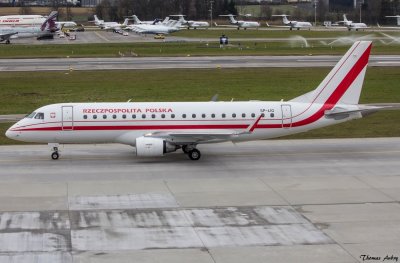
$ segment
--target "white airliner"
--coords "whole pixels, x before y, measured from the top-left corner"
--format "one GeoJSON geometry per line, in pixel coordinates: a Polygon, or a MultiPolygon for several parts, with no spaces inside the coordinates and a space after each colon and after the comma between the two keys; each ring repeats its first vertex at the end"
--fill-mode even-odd
{"type": "Polygon", "coordinates": [[[343,16],[343,21],[339,21],[338,23],[343,23],[348,29],[350,32],[353,28],[353,30],[357,31],[361,29],[365,29],[370,28],[364,23],[353,23],[353,22],[348,20],[345,14],[343,16]]]}
{"type": "Polygon", "coordinates": [[[221,16],[228,17],[231,24],[232,25],[238,29],[242,28],[245,30],[248,28],[256,28],[260,27],[260,23],[255,21],[249,21],[239,20],[235,20],[234,15],[230,14],[226,15],[219,15],[221,16]]]}
{"type": "Polygon", "coordinates": [[[290,29],[291,30],[295,29],[299,30],[302,28],[308,29],[310,30],[312,26],[313,25],[309,22],[293,21],[288,20],[288,18],[286,18],[290,15],[283,14],[281,15],[274,15],[272,16],[278,17],[282,17],[283,23],[285,26],[283,27],[286,27],[290,29]]]}
{"type": "MultiPolygon", "coordinates": [[[[44,22],[47,18],[46,16],[38,15],[10,15],[6,16],[0,16],[0,27],[7,26],[15,26],[22,27],[40,25],[44,23],[44,22]]],[[[55,24],[56,24],[58,28],[65,27],[74,27],[78,25],[75,22],[71,21],[56,21],[55,24]]]]}
{"type": "Polygon", "coordinates": [[[176,17],[180,18],[178,20],[183,26],[187,27],[187,29],[193,28],[194,29],[201,28],[205,28],[209,27],[209,23],[205,21],[200,21],[186,20],[184,19],[184,15],[169,15],[173,17],[176,17]]]}
{"type": "Polygon", "coordinates": [[[5,16],[0,16],[0,25],[3,26],[29,26],[42,24],[45,19],[46,19],[44,16],[40,15],[9,15],[5,16]]]}
{"type": "Polygon", "coordinates": [[[375,106],[358,104],[371,49],[371,41],[360,41],[355,43],[316,89],[289,101],[205,102],[161,102],[139,103],[132,102],[122,103],[64,103],[48,105],[38,109],[9,128],[6,133],[7,138],[28,142],[47,143],[53,148],[52,159],[59,159],[58,144],[83,143],[119,143],[135,146],[137,156],[162,156],[181,148],[192,160],[198,160],[201,155],[196,146],[200,144],[231,141],[236,142],[274,138],[307,131],[359,118],[383,108],[375,106]]]}
{"type": "Polygon", "coordinates": [[[59,29],[55,24],[58,13],[59,12],[53,11],[44,21],[41,25],[21,26],[0,26],[0,42],[6,41],[4,43],[9,44],[11,38],[26,38],[35,37],[39,39],[44,37],[51,36],[59,29]]]}

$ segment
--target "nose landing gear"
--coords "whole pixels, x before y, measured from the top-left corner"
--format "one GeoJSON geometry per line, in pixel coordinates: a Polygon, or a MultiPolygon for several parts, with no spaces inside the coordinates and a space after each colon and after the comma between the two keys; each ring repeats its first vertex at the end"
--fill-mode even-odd
{"type": "Polygon", "coordinates": [[[51,155],[51,158],[54,160],[58,160],[59,159],[59,155],[58,151],[54,151],[51,155]]]}
{"type": "Polygon", "coordinates": [[[59,144],[49,144],[51,143],[47,144],[51,147],[52,151],[51,158],[54,160],[58,160],[60,156],[59,151],[59,144]]]}

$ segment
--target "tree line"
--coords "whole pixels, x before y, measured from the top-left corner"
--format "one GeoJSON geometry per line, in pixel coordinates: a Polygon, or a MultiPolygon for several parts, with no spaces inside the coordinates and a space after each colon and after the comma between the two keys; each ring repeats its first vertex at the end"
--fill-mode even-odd
{"type": "Polygon", "coordinates": [[[137,15],[142,20],[152,20],[156,18],[163,18],[169,15],[176,14],[182,14],[187,15],[189,19],[209,19],[211,7],[212,4],[212,12],[214,17],[215,17],[221,14],[238,14],[235,5],[234,0],[133,0],[103,0],[100,4],[96,6],[95,11],[96,14],[103,19],[114,21],[122,21],[126,16],[137,15]]]}

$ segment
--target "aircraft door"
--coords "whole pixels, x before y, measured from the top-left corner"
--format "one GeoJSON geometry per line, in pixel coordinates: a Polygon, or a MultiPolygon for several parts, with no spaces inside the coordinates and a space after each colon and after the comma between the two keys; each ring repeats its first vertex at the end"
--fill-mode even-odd
{"type": "Polygon", "coordinates": [[[286,104],[282,104],[284,105],[281,105],[282,115],[282,128],[290,128],[292,125],[292,116],[291,105],[286,104]]]}
{"type": "Polygon", "coordinates": [[[73,130],[73,106],[62,106],[62,130],[65,131],[73,130]]]}

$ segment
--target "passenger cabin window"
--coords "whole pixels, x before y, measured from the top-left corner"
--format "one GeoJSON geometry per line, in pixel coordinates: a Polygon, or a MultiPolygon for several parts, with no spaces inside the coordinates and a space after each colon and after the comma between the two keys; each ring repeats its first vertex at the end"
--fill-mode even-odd
{"type": "Polygon", "coordinates": [[[93,115],[93,119],[97,119],[97,115],[93,115]]]}
{"type": "Polygon", "coordinates": [[[146,114],[142,114],[142,118],[145,119],[146,118],[146,114]]]}
{"type": "Polygon", "coordinates": [[[132,116],[132,119],[135,119],[136,117],[136,115],[134,113],[132,116]]]}
{"type": "Polygon", "coordinates": [[[165,118],[165,114],[162,114],[161,117],[162,118],[164,119],[165,118]]]}
{"type": "Polygon", "coordinates": [[[236,118],[236,114],[234,112],[232,115],[233,118],[236,118]]]}
{"type": "Polygon", "coordinates": [[[107,119],[107,115],[103,115],[103,119],[107,119]]]}
{"type": "Polygon", "coordinates": [[[206,114],[202,114],[202,118],[206,118],[206,114]]]}
{"type": "Polygon", "coordinates": [[[252,117],[254,118],[255,117],[255,113],[252,113],[251,116],[252,117]]]}
{"type": "Polygon", "coordinates": [[[215,114],[211,114],[211,117],[214,118],[215,118],[215,114]]]}
{"type": "Polygon", "coordinates": [[[37,119],[42,119],[43,121],[44,117],[44,113],[37,113],[34,118],[37,119]]]}
{"type": "Polygon", "coordinates": [[[186,118],[186,114],[182,114],[182,118],[186,118]]]}
{"type": "Polygon", "coordinates": [[[175,118],[175,114],[171,114],[171,118],[175,118]]]}
{"type": "Polygon", "coordinates": [[[87,119],[87,115],[83,115],[83,119],[87,119]]]}
{"type": "Polygon", "coordinates": [[[151,115],[153,119],[157,116],[154,114],[151,115]]]}
{"type": "Polygon", "coordinates": [[[226,118],[226,114],[224,113],[220,116],[222,116],[222,118],[226,118]]]}
{"type": "Polygon", "coordinates": [[[122,116],[123,119],[126,119],[126,115],[124,113],[122,116]]]}
{"type": "Polygon", "coordinates": [[[196,118],[196,114],[192,114],[192,118],[196,118]]]}
{"type": "Polygon", "coordinates": [[[245,112],[244,114],[243,112],[242,117],[245,118],[246,116],[245,112]]]}
{"type": "Polygon", "coordinates": [[[272,118],[275,116],[274,113],[271,113],[270,116],[272,118]]]}
{"type": "Polygon", "coordinates": [[[112,116],[114,120],[115,118],[116,120],[117,116],[115,114],[112,116]]]}

